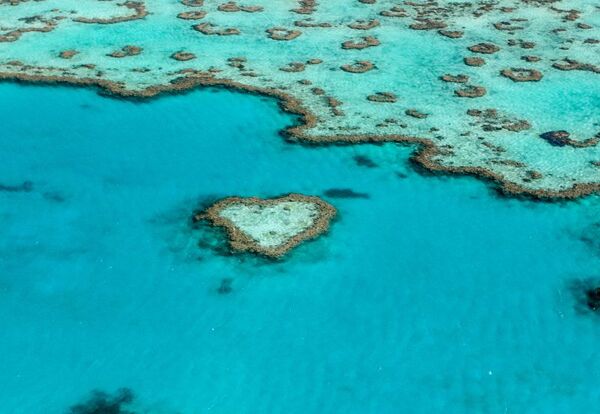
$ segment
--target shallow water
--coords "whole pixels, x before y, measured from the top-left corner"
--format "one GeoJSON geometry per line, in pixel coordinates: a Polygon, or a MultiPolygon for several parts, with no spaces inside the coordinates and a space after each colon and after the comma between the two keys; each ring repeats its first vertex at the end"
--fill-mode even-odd
{"type": "Polygon", "coordinates": [[[103,98],[88,90],[1,84],[0,89],[1,132],[0,143],[0,267],[0,412],[16,414],[66,413],[70,406],[86,399],[90,390],[130,387],[137,396],[135,409],[148,414],[245,413],[430,413],[440,409],[447,413],[550,413],[585,412],[600,400],[600,317],[579,312],[570,288],[576,280],[600,277],[596,230],[600,201],[596,195],[575,202],[551,204],[500,198],[488,185],[471,178],[421,176],[406,161],[414,148],[394,146],[308,147],[286,143],[277,132],[294,121],[271,100],[224,91],[204,90],[142,103],[103,98]],[[338,208],[339,216],[328,235],[297,248],[285,261],[275,262],[242,255],[221,255],[222,235],[204,227],[192,228],[188,220],[195,209],[216,198],[232,195],[268,197],[290,192],[320,195],[333,188],[368,193],[369,198],[324,198],[338,208]],[[233,279],[228,295],[217,292],[224,277],[233,279]],[[356,156],[365,156],[378,166],[357,165],[356,156]]]}

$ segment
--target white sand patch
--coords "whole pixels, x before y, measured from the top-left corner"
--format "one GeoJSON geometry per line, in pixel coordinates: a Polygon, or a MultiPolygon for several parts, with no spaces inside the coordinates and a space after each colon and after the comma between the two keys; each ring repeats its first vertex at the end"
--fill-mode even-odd
{"type": "Polygon", "coordinates": [[[256,241],[259,246],[266,248],[275,247],[281,245],[300,233],[310,228],[315,223],[315,219],[319,216],[319,206],[313,203],[298,201],[284,201],[280,203],[264,206],[257,205],[233,204],[220,211],[219,216],[229,220],[240,230],[256,241]]]}

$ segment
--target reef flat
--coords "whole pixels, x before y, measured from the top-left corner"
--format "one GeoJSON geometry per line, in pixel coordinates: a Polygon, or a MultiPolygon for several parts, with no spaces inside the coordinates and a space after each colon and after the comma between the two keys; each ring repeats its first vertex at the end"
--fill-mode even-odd
{"type": "Polygon", "coordinates": [[[195,220],[208,219],[213,225],[224,227],[227,231],[232,249],[238,251],[247,251],[275,258],[281,257],[290,250],[306,240],[314,238],[327,231],[331,220],[336,214],[335,207],[317,197],[298,194],[290,194],[286,196],[269,199],[232,197],[226,198],[214,204],[204,212],[194,216],[195,220]]]}
{"type": "Polygon", "coordinates": [[[204,85],[230,87],[277,97],[286,110],[300,115],[301,123],[286,130],[290,139],[316,144],[331,143],[394,142],[420,144],[412,159],[429,170],[473,174],[495,180],[508,193],[547,197],[576,197],[600,190],[600,81],[600,13],[594,0],[510,0],[461,3],[440,0],[423,2],[378,0],[279,1],[255,0],[244,2],[203,0],[163,1],[103,1],[97,0],[0,1],[0,79],[36,82],[60,82],[101,87],[115,95],[147,98],[165,92],[177,92],[204,85]]]}

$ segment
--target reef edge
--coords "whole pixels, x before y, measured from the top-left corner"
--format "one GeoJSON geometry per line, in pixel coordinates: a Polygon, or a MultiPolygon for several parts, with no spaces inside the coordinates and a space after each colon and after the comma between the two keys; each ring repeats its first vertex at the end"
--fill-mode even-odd
{"type": "Polygon", "coordinates": [[[317,124],[317,116],[302,104],[302,102],[290,94],[274,88],[265,88],[248,85],[228,79],[217,78],[212,76],[185,76],[174,79],[168,84],[152,85],[140,90],[127,89],[121,83],[104,79],[54,75],[34,75],[18,72],[0,72],[0,82],[12,82],[53,85],[65,84],[73,86],[98,88],[108,96],[130,99],[149,99],[164,94],[178,94],[202,87],[221,87],[245,93],[257,94],[274,98],[278,100],[281,108],[285,111],[300,117],[300,123],[283,129],[283,133],[290,140],[312,145],[387,143],[414,144],[419,146],[411,157],[411,161],[433,173],[469,175],[496,183],[504,195],[551,201],[559,199],[565,200],[578,198],[600,192],[600,182],[586,183],[575,183],[571,187],[559,190],[531,189],[510,181],[491,170],[483,167],[449,166],[437,163],[432,159],[441,152],[431,139],[407,135],[393,134],[377,135],[371,134],[311,136],[304,132],[317,124]]]}
{"type": "Polygon", "coordinates": [[[250,252],[278,260],[292,249],[305,241],[315,238],[328,231],[332,220],[337,213],[335,207],[318,197],[294,193],[279,197],[269,198],[247,197],[228,197],[218,201],[203,211],[193,216],[194,221],[206,220],[213,226],[221,227],[226,230],[230,246],[235,252],[250,252]],[[283,202],[299,202],[310,203],[316,206],[319,213],[311,226],[291,237],[281,244],[271,247],[264,247],[241,230],[230,220],[219,214],[227,207],[236,204],[241,204],[249,206],[256,205],[264,207],[278,204],[283,202]]]}

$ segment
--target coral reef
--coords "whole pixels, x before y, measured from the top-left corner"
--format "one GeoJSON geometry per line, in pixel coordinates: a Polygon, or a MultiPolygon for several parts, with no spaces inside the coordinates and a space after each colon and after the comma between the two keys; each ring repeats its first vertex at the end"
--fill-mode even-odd
{"type": "Polygon", "coordinates": [[[122,47],[121,49],[108,54],[108,56],[116,58],[123,58],[125,57],[138,55],[142,52],[142,48],[137,46],[129,45],[122,47]]]}
{"type": "Polygon", "coordinates": [[[187,61],[192,60],[196,58],[196,55],[192,53],[183,51],[179,51],[172,54],[171,57],[172,58],[179,61],[187,61]]]}
{"type": "Polygon", "coordinates": [[[378,92],[376,93],[367,97],[368,101],[383,103],[393,103],[397,101],[397,99],[396,95],[390,92],[378,92]]]}
{"type": "Polygon", "coordinates": [[[80,23],[97,24],[111,24],[122,23],[134,20],[142,19],[146,17],[148,13],[143,2],[135,1],[127,1],[122,4],[118,5],[132,10],[133,14],[125,16],[118,16],[107,18],[93,18],[79,17],[72,19],[75,21],[80,23]]]}
{"type": "Polygon", "coordinates": [[[362,39],[357,41],[355,40],[349,40],[342,43],[342,48],[345,49],[366,49],[364,48],[379,46],[380,44],[379,40],[374,37],[370,36],[366,36],[361,38],[362,39]]]}
{"type": "Polygon", "coordinates": [[[212,225],[226,228],[231,248],[235,251],[246,251],[274,258],[279,258],[304,241],[314,238],[327,231],[331,220],[337,212],[334,207],[317,197],[298,194],[289,195],[270,199],[230,197],[217,202],[202,212],[195,215],[194,220],[208,220],[212,225]]]}
{"type": "Polygon", "coordinates": [[[294,30],[278,27],[274,27],[266,30],[270,38],[274,40],[287,41],[292,40],[300,36],[302,32],[298,30],[294,30]]]}
{"type": "Polygon", "coordinates": [[[78,51],[74,50],[66,50],[61,52],[60,52],[59,56],[64,59],[70,59],[72,58],[79,53],[78,51]]]}
{"type": "Polygon", "coordinates": [[[354,73],[364,73],[369,71],[375,68],[375,66],[372,62],[368,61],[357,61],[352,64],[345,64],[340,67],[343,70],[347,72],[354,73]]]}
{"type": "Polygon", "coordinates": [[[217,29],[216,26],[210,23],[202,23],[193,26],[193,29],[205,35],[212,35],[223,36],[238,35],[240,34],[240,30],[236,28],[229,28],[217,29]]]}
{"type": "Polygon", "coordinates": [[[117,2],[85,0],[66,6],[58,0],[0,2],[0,79],[24,82],[61,83],[102,88],[104,94],[139,99],[206,86],[219,86],[278,98],[284,110],[298,115],[300,123],[284,130],[287,140],[310,144],[403,142],[417,145],[412,161],[430,170],[475,175],[496,181],[505,192],[542,197],[577,197],[600,189],[599,153],[594,135],[599,131],[591,103],[598,87],[600,34],[593,17],[596,9],[592,0],[582,0],[576,8],[570,0],[542,1],[508,0],[498,3],[479,1],[468,3],[444,1],[435,2],[353,1],[353,6],[342,7],[334,0],[325,4],[310,0],[284,0],[276,5],[265,0],[240,1],[184,0],[167,5],[154,0],[117,2]],[[593,137],[546,145],[539,136],[563,126],[575,137],[593,137]],[[467,114],[471,101],[498,110],[498,119],[467,114]],[[557,109],[565,105],[573,115],[572,122],[557,109]],[[132,46],[116,50],[125,38],[132,46]],[[401,115],[404,121],[389,122],[401,115]],[[161,41],[141,41],[155,37],[161,41]]]}
{"type": "Polygon", "coordinates": [[[501,75],[510,79],[516,82],[523,82],[540,81],[544,75],[539,71],[534,69],[520,68],[501,69],[501,75]]]}
{"type": "Polygon", "coordinates": [[[570,138],[570,133],[561,129],[556,131],[549,131],[541,134],[540,137],[542,138],[552,145],[560,147],[567,146],[578,148],[583,148],[595,146],[600,142],[600,133],[593,137],[585,140],[581,141],[574,140],[570,138]]]}

